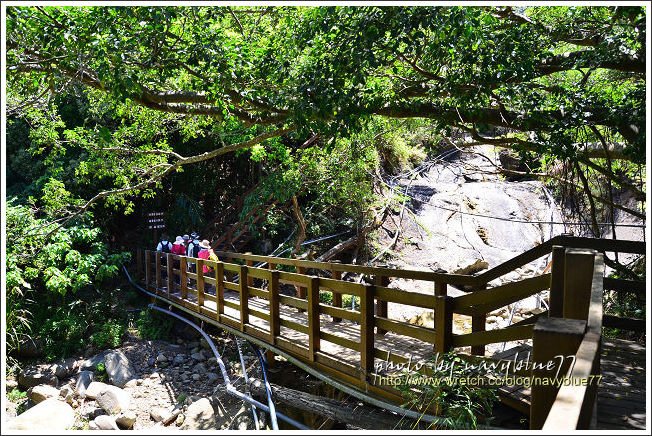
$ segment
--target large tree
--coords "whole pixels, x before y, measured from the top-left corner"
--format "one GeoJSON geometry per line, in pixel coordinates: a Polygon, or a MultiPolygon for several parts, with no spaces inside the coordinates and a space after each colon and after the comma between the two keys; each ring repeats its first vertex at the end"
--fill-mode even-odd
{"type": "Polygon", "coordinates": [[[401,118],[427,118],[443,128],[456,127],[468,131],[475,140],[579,162],[622,186],[636,187],[613,168],[616,160],[645,163],[645,74],[646,40],[644,7],[534,7],[520,10],[508,7],[8,7],[7,13],[8,116],[27,119],[37,151],[79,150],[76,174],[108,179],[105,188],[84,199],[76,210],[85,210],[102,197],[114,202],[146,190],[181,167],[248,147],[285,134],[305,139],[309,132],[326,136],[351,134],[373,116],[401,118]],[[181,155],[167,143],[170,131],[181,131],[188,137],[215,133],[215,149],[194,155],[181,155]],[[82,95],[94,116],[72,122],[60,119],[54,96],[63,94],[82,95]],[[486,138],[481,134],[488,126],[501,127],[502,136],[486,138]]]}

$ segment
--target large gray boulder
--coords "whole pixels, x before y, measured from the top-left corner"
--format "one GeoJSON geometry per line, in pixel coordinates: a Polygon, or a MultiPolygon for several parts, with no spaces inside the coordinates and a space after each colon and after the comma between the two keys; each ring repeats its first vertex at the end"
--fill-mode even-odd
{"type": "Polygon", "coordinates": [[[78,375],[75,386],[75,392],[80,396],[84,396],[89,386],[93,381],[93,372],[89,370],[81,370],[78,375]]]}
{"type": "Polygon", "coordinates": [[[105,362],[105,356],[109,353],[108,349],[102,352],[85,360],[79,366],[79,370],[95,370],[98,364],[105,362]]]}
{"type": "Polygon", "coordinates": [[[52,366],[52,369],[55,375],[60,379],[64,379],[72,375],[76,369],[77,365],[77,362],[75,358],[69,358],[67,359],[63,359],[59,361],[52,366]]]}
{"type": "Polygon", "coordinates": [[[119,387],[123,387],[129,381],[136,378],[136,372],[129,360],[123,352],[114,349],[105,356],[105,367],[110,383],[119,387]]]}
{"type": "Polygon", "coordinates": [[[103,391],[107,389],[110,386],[101,382],[91,382],[85,390],[83,397],[84,396],[89,399],[95,399],[103,391]]]}
{"type": "Polygon", "coordinates": [[[7,429],[12,430],[18,430],[34,432],[41,432],[54,433],[68,429],[75,423],[75,415],[71,406],[64,402],[51,398],[43,401],[31,408],[7,423],[7,429]]]}
{"type": "Polygon", "coordinates": [[[107,386],[107,388],[99,393],[96,398],[96,401],[99,406],[109,414],[114,415],[119,413],[123,410],[127,410],[131,402],[131,395],[127,392],[115,386],[107,386]]]}
{"type": "Polygon", "coordinates": [[[189,405],[187,411],[184,413],[185,417],[184,421],[180,428],[182,430],[215,430],[217,426],[217,422],[215,412],[211,404],[210,400],[206,398],[202,398],[189,405]]]}
{"type": "Polygon", "coordinates": [[[45,385],[39,385],[31,388],[27,391],[27,395],[30,400],[36,404],[37,404],[49,398],[57,398],[59,395],[59,390],[52,386],[43,384],[45,385]]]}
{"type": "Polygon", "coordinates": [[[49,365],[38,365],[25,368],[19,375],[18,384],[25,389],[44,384],[47,384],[53,386],[57,386],[58,382],[58,379],[49,365]]]}

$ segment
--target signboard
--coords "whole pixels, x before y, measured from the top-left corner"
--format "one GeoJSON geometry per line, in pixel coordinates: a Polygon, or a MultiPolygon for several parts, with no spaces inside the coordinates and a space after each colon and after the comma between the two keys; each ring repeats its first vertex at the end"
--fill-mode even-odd
{"type": "Polygon", "coordinates": [[[163,219],[164,213],[162,212],[151,212],[147,214],[148,229],[161,229],[165,228],[164,217],[163,219]]]}

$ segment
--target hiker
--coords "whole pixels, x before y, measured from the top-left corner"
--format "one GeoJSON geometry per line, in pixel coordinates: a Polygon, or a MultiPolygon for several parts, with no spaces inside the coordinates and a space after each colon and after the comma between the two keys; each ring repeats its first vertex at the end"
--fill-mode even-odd
{"type": "MultiPolygon", "coordinates": [[[[198,258],[213,261],[219,261],[219,259],[212,249],[208,240],[204,240],[198,245],[201,249],[198,254],[198,258]]],[[[214,269],[204,264],[203,267],[203,271],[204,275],[213,272],[214,269]]],[[[215,287],[210,284],[206,284],[206,292],[215,294],[215,287]]]]}
{"type": "Polygon", "coordinates": [[[188,234],[184,234],[183,237],[184,245],[186,249],[186,253],[188,252],[187,249],[189,244],[191,240],[189,235],[188,234]]]}
{"type": "Polygon", "coordinates": [[[169,237],[166,233],[162,234],[161,238],[157,246],[156,251],[166,253],[170,253],[172,249],[172,245],[174,245],[169,241],[169,237]]]}
{"type": "MultiPolygon", "coordinates": [[[[187,257],[197,258],[200,250],[201,250],[199,238],[199,234],[193,231],[190,236],[189,242],[187,246],[187,257]]],[[[188,264],[188,271],[193,273],[196,272],[195,264],[190,262],[188,264]]]]}
{"type": "Polygon", "coordinates": [[[173,244],[171,251],[172,253],[177,255],[184,256],[186,255],[186,247],[182,236],[177,236],[175,241],[173,244]]]}

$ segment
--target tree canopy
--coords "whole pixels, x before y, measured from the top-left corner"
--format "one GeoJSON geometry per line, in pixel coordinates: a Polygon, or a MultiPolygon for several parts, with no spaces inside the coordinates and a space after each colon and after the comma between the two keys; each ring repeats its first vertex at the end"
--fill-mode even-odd
{"type": "Polygon", "coordinates": [[[469,132],[474,139],[545,155],[576,159],[619,183],[625,183],[612,167],[614,159],[645,163],[645,73],[646,43],[645,10],[641,7],[427,7],[65,7],[8,7],[7,13],[8,116],[28,120],[33,152],[55,157],[74,151],[72,167],[51,169],[48,188],[57,202],[66,202],[66,186],[59,182],[62,171],[103,181],[98,191],[74,204],[83,212],[99,199],[122,204],[131,194],[152,195],[150,187],[183,167],[287,135],[301,142],[317,132],[324,137],[350,136],[376,116],[392,118],[426,118],[442,129],[458,128],[469,132]],[[172,132],[187,138],[210,137],[214,146],[210,150],[182,155],[169,144],[172,132]],[[65,95],[80,95],[89,116],[85,119],[65,119],[65,95]],[[487,138],[481,134],[491,127],[500,129],[501,135],[487,138]]]}

